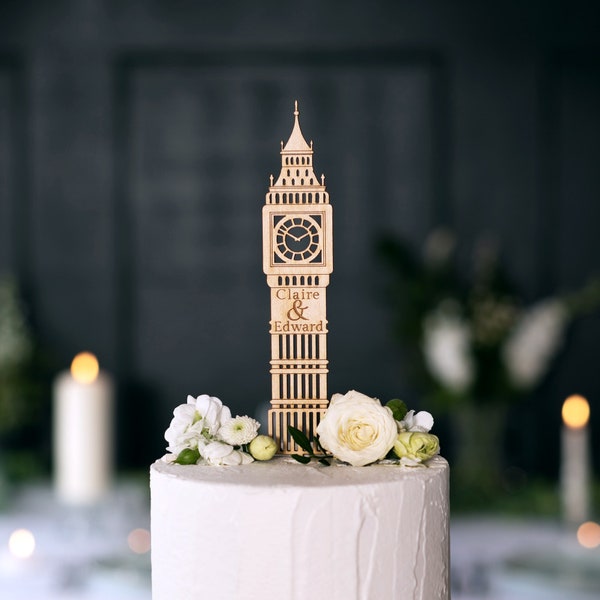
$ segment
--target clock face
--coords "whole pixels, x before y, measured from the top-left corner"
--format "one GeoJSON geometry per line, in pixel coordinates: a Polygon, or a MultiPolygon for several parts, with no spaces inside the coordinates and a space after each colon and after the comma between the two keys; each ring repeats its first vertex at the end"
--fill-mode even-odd
{"type": "Polygon", "coordinates": [[[304,215],[300,216],[284,216],[274,223],[274,249],[276,262],[292,263],[300,261],[305,262],[320,262],[321,256],[321,219],[319,215],[311,216],[304,215]]]}

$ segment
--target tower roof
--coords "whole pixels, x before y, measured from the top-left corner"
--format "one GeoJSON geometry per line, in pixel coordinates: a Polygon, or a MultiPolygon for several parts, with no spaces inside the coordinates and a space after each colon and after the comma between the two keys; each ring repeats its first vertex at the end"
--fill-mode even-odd
{"type": "Polygon", "coordinates": [[[308,152],[312,153],[312,146],[307,143],[301,131],[298,116],[299,116],[298,103],[296,99],[295,103],[294,118],[294,126],[288,141],[282,149],[282,152],[289,153],[303,153],[308,152]]]}

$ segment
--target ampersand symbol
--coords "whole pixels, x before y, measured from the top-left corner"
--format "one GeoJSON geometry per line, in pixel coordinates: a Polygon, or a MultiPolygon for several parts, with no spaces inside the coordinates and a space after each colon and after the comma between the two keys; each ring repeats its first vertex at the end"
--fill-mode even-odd
{"type": "Polygon", "coordinates": [[[304,320],[308,320],[308,318],[303,316],[304,311],[309,307],[304,306],[303,308],[301,300],[295,300],[291,309],[287,313],[287,318],[291,321],[297,321],[301,319],[304,320]]]}

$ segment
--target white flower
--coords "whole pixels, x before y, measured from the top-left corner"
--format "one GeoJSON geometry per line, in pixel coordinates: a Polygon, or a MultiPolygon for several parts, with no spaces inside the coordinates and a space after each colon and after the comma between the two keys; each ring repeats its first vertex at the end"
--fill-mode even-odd
{"type": "Polygon", "coordinates": [[[174,416],[164,436],[169,443],[167,450],[177,455],[183,450],[187,448],[197,448],[199,440],[201,439],[204,422],[197,413],[194,405],[188,404],[184,404],[176,407],[173,412],[174,416]]]}
{"type": "Polygon", "coordinates": [[[424,325],[423,351],[426,364],[432,376],[442,385],[457,393],[465,393],[472,383],[474,375],[474,367],[472,358],[469,351],[470,343],[470,331],[468,326],[460,316],[453,311],[448,309],[447,305],[443,305],[426,319],[424,325]]]}
{"type": "Polygon", "coordinates": [[[320,444],[336,458],[349,463],[354,466],[361,466],[369,464],[385,457],[394,444],[397,434],[397,425],[391,410],[387,407],[382,406],[378,400],[352,390],[343,395],[337,393],[333,396],[326,412],[316,430],[320,444]]]}
{"type": "Polygon", "coordinates": [[[204,426],[210,436],[215,436],[223,423],[231,418],[231,413],[229,408],[223,405],[219,398],[209,396],[205,394],[194,399],[192,396],[188,396],[187,401],[194,404],[196,410],[202,418],[204,422],[204,426]]]}
{"type": "Polygon", "coordinates": [[[177,455],[184,449],[200,449],[215,436],[221,426],[221,422],[231,419],[231,412],[218,398],[202,395],[195,398],[188,394],[187,404],[178,405],[173,412],[174,416],[169,427],[165,433],[165,438],[169,443],[167,450],[177,455]]]}
{"type": "Polygon", "coordinates": [[[522,315],[506,342],[502,350],[502,354],[511,380],[517,387],[525,389],[530,388],[537,384],[548,368],[550,362],[563,341],[568,315],[565,307],[560,301],[552,299],[538,303],[522,315]]]}
{"type": "Polygon", "coordinates": [[[254,459],[249,454],[235,449],[230,445],[223,442],[215,441],[209,443],[202,449],[201,453],[202,457],[207,464],[220,466],[223,465],[238,465],[251,463],[254,459]]]}
{"type": "Polygon", "coordinates": [[[256,437],[260,424],[258,421],[248,416],[236,416],[235,418],[231,418],[224,422],[219,429],[217,437],[228,444],[235,446],[239,446],[250,443],[256,437]]]}
{"type": "Polygon", "coordinates": [[[398,423],[398,428],[400,432],[421,432],[426,433],[430,431],[434,423],[433,417],[428,411],[421,411],[415,414],[414,410],[408,411],[403,420],[398,423]]]}

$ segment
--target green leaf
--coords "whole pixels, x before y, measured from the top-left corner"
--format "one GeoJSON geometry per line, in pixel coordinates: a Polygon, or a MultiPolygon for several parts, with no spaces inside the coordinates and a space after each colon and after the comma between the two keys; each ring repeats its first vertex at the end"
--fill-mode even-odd
{"type": "Polygon", "coordinates": [[[311,461],[311,457],[309,456],[294,454],[290,455],[297,461],[303,464],[307,464],[311,461]]]}
{"type": "Polygon", "coordinates": [[[330,463],[328,459],[324,458],[321,458],[317,461],[321,464],[325,466],[330,466],[330,463]]]}
{"type": "Polygon", "coordinates": [[[320,440],[318,435],[316,435],[314,441],[318,450],[324,452],[322,453],[327,454],[327,452],[325,448],[321,445],[320,440]]]}
{"type": "Polygon", "coordinates": [[[406,404],[402,400],[398,399],[392,399],[385,404],[391,409],[395,420],[399,421],[403,420],[408,411],[406,404]]]}
{"type": "Polygon", "coordinates": [[[288,425],[288,431],[297,445],[301,447],[304,450],[310,455],[314,455],[313,450],[311,443],[308,438],[303,432],[296,428],[288,425]]]}
{"type": "Polygon", "coordinates": [[[200,456],[198,449],[189,449],[189,448],[181,451],[177,457],[178,458],[174,461],[178,464],[185,465],[196,464],[200,456]]]}

